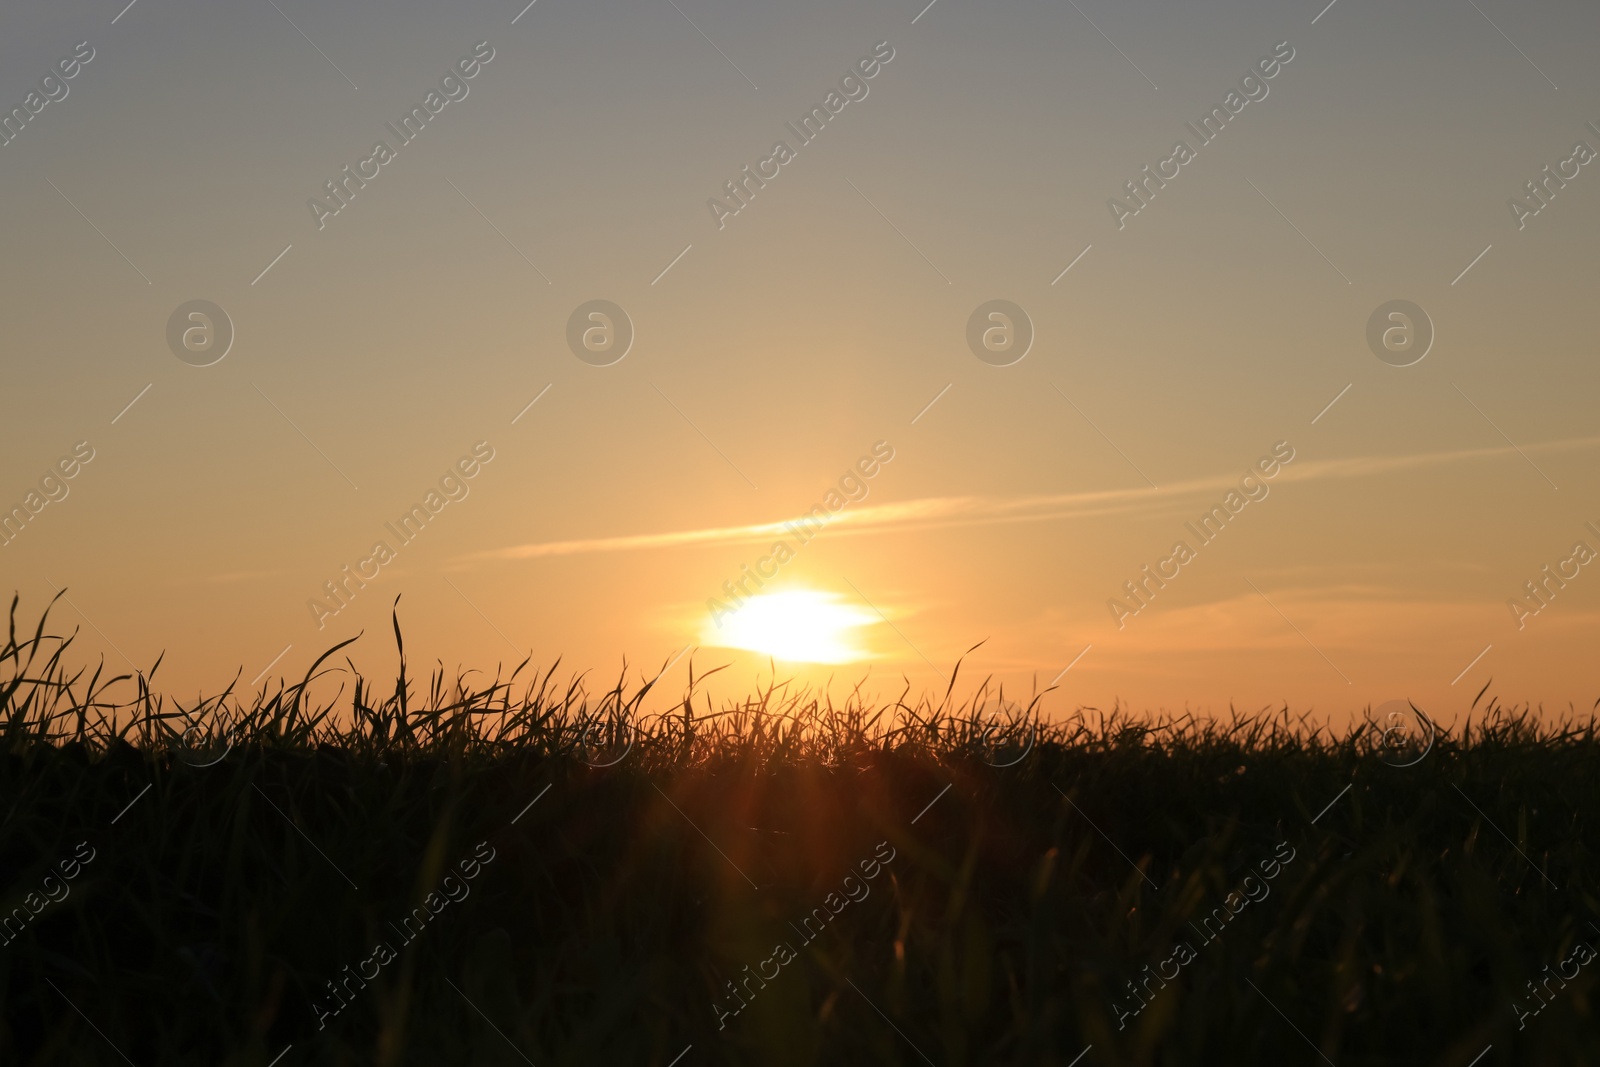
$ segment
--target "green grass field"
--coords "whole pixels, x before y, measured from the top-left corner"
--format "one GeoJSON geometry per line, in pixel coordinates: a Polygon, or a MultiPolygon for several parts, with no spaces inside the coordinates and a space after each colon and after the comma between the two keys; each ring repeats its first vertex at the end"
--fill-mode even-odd
{"type": "Polygon", "coordinates": [[[81,663],[49,617],[23,629],[14,603],[10,641],[1,649],[0,1064],[641,1064],[1059,1064],[1555,1065],[1600,1063],[1591,946],[1599,946],[1600,752],[1592,718],[1540,717],[1487,695],[1427,746],[1396,747],[1367,727],[1332,735],[1284,713],[1157,721],[1088,709],[1051,723],[957,672],[949,692],[879,705],[778,688],[713,708],[694,682],[667,714],[643,716],[644,683],[600,689],[522,668],[495,682],[437,674],[372,686],[337,646],[302,680],[180,707],[145,677],[113,677],[81,663]]]}

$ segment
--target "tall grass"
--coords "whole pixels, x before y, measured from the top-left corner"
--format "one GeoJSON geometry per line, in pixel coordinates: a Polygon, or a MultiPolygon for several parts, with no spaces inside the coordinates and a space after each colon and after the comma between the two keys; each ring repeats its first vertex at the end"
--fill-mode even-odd
{"type": "Polygon", "coordinates": [[[0,925],[0,1063],[40,1063],[420,1064],[743,1063],[1129,1064],[1231,1063],[1466,1064],[1491,1044],[1481,1063],[1599,1063],[1592,966],[1537,1001],[1526,985],[1585,941],[1598,948],[1594,811],[1600,788],[1594,720],[1480,699],[1411,767],[1389,766],[1368,723],[1336,732],[1284,710],[1214,719],[1086,709],[1043,722],[1038,692],[1023,701],[954,674],[944,692],[883,701],[772,683],[747,698],[714,706],[693,666],[681,700],[646,714],[647,677],[601,685],[521,663],[504,678],[435,669],[412,677],[397,616],[398,678],[377,686],[358,673],[348,641],[330,648],[299,680],[182,703],[159,692],[153,669],[124,676],[73,661],[73,635],[19,627],[16,599],[0,661],[0,925]],[[327,982],[359,968],[402,917],[427,900],[483,841],[495,858],[333,1016],[327,982]],[[894,854],[859,901],[830,911],[829,897],[883,842],[894,854]],[[1269,893],[1238,908],[1209,942],[1195,931],[1250,876],[1269,893]],[[1129,992],[1186,941],[1196,953],[1174,979],[1129,992]],[[747,984],[782,941],[798,953],[775,977],[747,984]],[[796,928],[820,906],[829,922],[808,944],[796,928]],[[81,841],[95,852],[69,882],[61,870],[81,841]],[[1260,861],[1287,847],[1295,858],[1265,880],[1260,861]],[[48,877],[69,890],[57,903],[41,895],[48,877]]]}

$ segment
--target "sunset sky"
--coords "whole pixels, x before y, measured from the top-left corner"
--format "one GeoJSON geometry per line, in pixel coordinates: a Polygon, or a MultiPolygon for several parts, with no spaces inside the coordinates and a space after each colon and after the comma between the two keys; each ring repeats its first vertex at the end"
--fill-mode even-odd
{"type": "Polygon", "coordinates": [[[301,672],[329,645],[365,630],[352,656],[380,676],[394,663],[388,615],[397,594],[411,658],[487,670],[524,658],[612,677],[625,659],[676,696],[689,676],[729,662],[712,691],[732,698],[769,673],[875,691],[941,689],[957,659],[1020,690],[1057,683],[1044,708],[1251,709],[1274,703],[1333,717],[1402,697],[1449,722],[1488,681],[1503,699],[1585,708],[1600,694],[1592,643],[1600,620],[1599,364],[1592,326],[1600,208],[1600,73],[1591,56],[1600,10],[1570,0],[1177,4],[889,2],[760,6],[710,0],[341,5],[72,0],[0,13],[0,178],[4,255],[0,587],[21,593],[26,624],[61,587],[60,618],[119,670],[166,655],[157,686],[180,696],[301,672]],[[1368,344],[1390,327],[1433,338],[1421,358],[1368,344]],[[972,349],[988,325],[1032,338],[1024,353],[972,349]],[[1410,301],[1428,320],[1386,318],[1391,301],[1410,301]],[[1216,507],[1227,523],[1209,542],[1198,527],[1216,507]],[[977,318],[993,300],[1027,320],[977,318]]]}

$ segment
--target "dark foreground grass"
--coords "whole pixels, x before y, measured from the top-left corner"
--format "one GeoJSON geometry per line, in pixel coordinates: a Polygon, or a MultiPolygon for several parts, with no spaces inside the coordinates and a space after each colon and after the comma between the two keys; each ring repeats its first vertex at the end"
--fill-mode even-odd
{"type": "Polygon", "coordinates": [[[678,1064],[1223,1064],[1600,1064],[1594,1014],[1600,757],[1593,722],[1555,724],[1487,701],[1422,754],[1377,746],[1370,730],[1334,736],[1283,714],[1150,723],[1088,710],[1046,726],[987,690],[877,706],[775,689],[715,712],[691,689],[667,715],[642,717],[642,684],[597,693],[523,672],[485,683],[439,675],[375,691],[335,649],[300,682],[180,707],[139,676],[114,678],[69,666],[69,639],[15,630],[0,653],[0,994],[0,1064],[678,1064]]]}

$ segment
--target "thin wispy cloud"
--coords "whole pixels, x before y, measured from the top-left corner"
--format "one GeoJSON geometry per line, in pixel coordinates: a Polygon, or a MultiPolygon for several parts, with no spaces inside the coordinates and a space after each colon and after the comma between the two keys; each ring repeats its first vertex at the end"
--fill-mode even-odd
{"type": "MultiPolygon", "coordinates": [[[[1120,489],[1013,497],[961,496],[925,498],[877,505],[849,506],[830,517],[827,527],[834,532],[876,534],[945,527],[1043,521],[1135,513],[1182,513],[1198,499],[1219,495],[1237,487],[1244,469],[1237,472],[1171,482],[1159,489],[1143,486],[1120,489]]],[[[806,517],[797,514],[780,520],[741,525],[521,544],[475,553],[456,561],[515,559],[762,542],[793,536],[790,525],[806,517]]],[[[1269,484],[1278,487],[1291,482],[1361,478],[1519,456],[1513,447],[1490,447],[1398,456],[1368,456],[1316,461],[1301,460],[1282,468],[1269,484]]],[[[1600,446],[1600,435],[1524,446],[1524,451],[1566,451],[1600,446]]]]}

